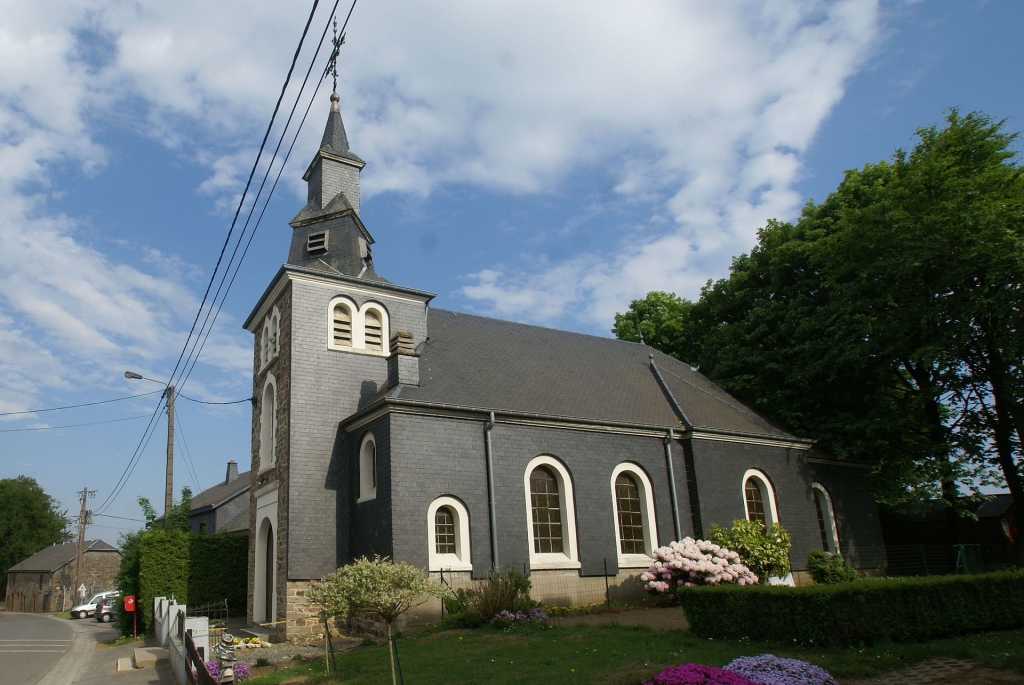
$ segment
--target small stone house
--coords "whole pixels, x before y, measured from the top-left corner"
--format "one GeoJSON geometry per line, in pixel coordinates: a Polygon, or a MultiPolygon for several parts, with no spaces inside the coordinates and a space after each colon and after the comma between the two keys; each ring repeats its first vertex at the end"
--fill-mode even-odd
{"type": "MultiPolygon", "coordinates": [[[[224,532],[248,532],[250,503],[249,493],[251,485],[250,472],[239,473],[237,462],[231,459],[227,464],[226,475],[223,481],[193,496],[191,500],[189,523],[191,532],[202,535],[224,532]]],[[[152,527],[160,527],[165,519],[161,516],[153,521],[152,527]]]]}
{"type": "Polygon", "coordinates": [[[86,600],[95,593],[114,589],[115,578],[120,566],[121,554],[118,549],[101,540],[85,540],[83,558],[78,585],[76,579],[77,542],[52,545],[38,552],[7,570],[6,610],[17,612],[53,612],[66,610],[82,601],[77,586],[85,585],[86,600]]]}

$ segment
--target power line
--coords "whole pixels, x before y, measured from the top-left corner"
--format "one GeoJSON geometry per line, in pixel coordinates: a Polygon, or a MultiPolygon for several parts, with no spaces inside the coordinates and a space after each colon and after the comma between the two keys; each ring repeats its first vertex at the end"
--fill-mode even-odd
{"type": "Polygon", "coordinates": [[[184,453],[186,464],[191,474],[193,482],[196,486],[196,494],[198,495],[202,490],[198,480],[194,466],[192,462],[189,449],[185,440],[181,422],[180,419],[180,414],[175,414],[175,421],[178,427],[178,436],[180,436],[182,443],[185,449],[184,453]]]}
{"type": "Polygon", "coordinates": [[[48,408],[11,412],[6,412],[0,413],[0,416],[7,416],[39,413],[83,407],[115,402],[151,395],[157,392],[162,392],[162,390],[156,390],[150,392],[107,400],[98,401],[80,404],[70,405],[59,407],[48,408]]]}
{"type": "Polygon", "coordinates": [[[163,394],[160,401],[156,406],[152,414],[142,437],[127,465],[111,492],[103,502],[97,508],[97,512],[102,512],[117,497],[138,460],[144,450],[144,444],[147,445],[155,426],[155,419],[164,403],[167,394],[163,394]]]}
{"type": "Polygon", "coordinates": [[[234,401],[218,402],[198,400],[181,394],[180,391],[176,393],[177,398],[187,400],[196,403],[208,405],[230,405],[253,401],[252,397],[242,399],[234,401]]]}
{"type": "Polygon", "coordinates": [[[111,518],[129,521],[140,522],[144,522],[142,523],[148,522],[144,519],[137,519],[133,518],[102,514],[94,514],[94,516],[99,516],[107,518],[111,518]]]}
{"type": "Polygon", "coordinates": [[[13,432],[40,431],[80,427],[97,425],[134,420],[146,417],[148,415],[140,415],[130,417],[94,422],[56,426],[9,429],[0,429],[0,433],[13,432]]]}

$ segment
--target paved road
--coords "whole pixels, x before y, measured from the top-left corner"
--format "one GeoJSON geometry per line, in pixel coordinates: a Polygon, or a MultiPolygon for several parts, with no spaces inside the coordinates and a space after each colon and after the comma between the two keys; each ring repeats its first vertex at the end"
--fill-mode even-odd
{"type": "Polygon", "coordinates": [[[29,614],[0,612],[0,685],[35,685],[50,671],[71,648],[75,639],[75,634],[68,622],[57,621],[46,614],[29,614]]]}

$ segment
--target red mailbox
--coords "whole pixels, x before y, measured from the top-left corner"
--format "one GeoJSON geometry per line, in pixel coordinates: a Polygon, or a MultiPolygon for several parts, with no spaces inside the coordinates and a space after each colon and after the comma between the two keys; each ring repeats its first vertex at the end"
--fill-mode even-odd
{"type": "Polygon", "coordinates": [[[124,610],[127,612],[134,612],[136,609],[136,600],[135,596],[126,596],[124,600],[124,610]]]}

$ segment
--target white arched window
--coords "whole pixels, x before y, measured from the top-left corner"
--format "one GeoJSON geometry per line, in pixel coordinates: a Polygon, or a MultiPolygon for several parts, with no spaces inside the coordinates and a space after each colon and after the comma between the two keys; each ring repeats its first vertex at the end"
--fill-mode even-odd
{"type": "Polygon", "coordinates": [[[528,536],[531,569],[557,568],[579,568],[573,491],[571,478],[568,471],[560,461],[548,455],[542,455],[531,460],[524,473],[524,484],[526,496],[528,536]]]}
{"type": "Polygon", "coordinates": [[[840,548],[836,523],[831,498],[827,490],[821,485],[817,483],[812,483],[812,491],[818,524],[821,548],[825,551],[839,554],[840,548]]]}
{"type": "Polygon", "coordinates": [[[265,318],[260,337],[259,345],[260,357],[260,368],[262,369],[279,354],[280,342],[280,314],[278,308],[274,307],[273,311],[265,318]]]}
{"type": "Polygon", "coordinates": [[[375,441],[372,433],[367,433],[362,439],[359,450],[359,502],[375,499],[377,484],[377,459],[375,441]]]}
{"type": "Polygon", "coordinates": [[[764,473],[756,469],[750,469],[743,475],[742,494],[747,520],[758,521],[767,527],[779,521],[774,490],[770,481],[764,473]]]}
{"type": "Polygon", "coordinates": [[[386,354],[390,351],[384,348],[388,345],[388,333],[387,318],[380,306],[374,303],[365,303],[362,308],[363,332],[363,346],[367,351],[386,354]]]}
{"type": "Polygon", "coordinates": [[[263,391],[260,410],[259,449],[259,471],[272,467],[276,462],[276,395],[276,380],[272,374],[268,374],[263,391]]]}
{"type": "Polygon", "coordinates": [[[280,314],[277,308],[275,307],[270,319],[270,353],[272,359],[280,353],[280,314]]]}
{"type": "Polygon", "coordinates": [[[435,499],[427,509],[427,518],[429,553],[428,553],[429,571],[451,570],[456,571],[465,571],[472,570],[469,535],[469,517],[465,506],[458,500],[448,495],[435,499]]]}
{"type": "Polygon", "coordinates": [[[653,489],[645,472],[635,464],[621,463],[613,470],[611,478],[612,497],[615,516],[618,562],[620,568],[636,568],[649,566],[654,549],[658,547],[653,500],[653,489]]]}
{"type": "Polygon", "coordinates": [[[336,297],[331,301],[329,309],[329,328],[331,332],[328,342],[329,347],[333,349],[351,349],[354,344],[353,330],[355,317],[357,310],[353,302],[345,297],[336,297]]]}

